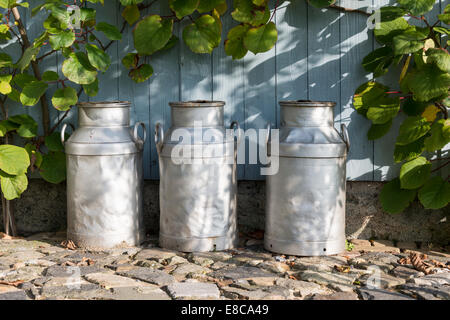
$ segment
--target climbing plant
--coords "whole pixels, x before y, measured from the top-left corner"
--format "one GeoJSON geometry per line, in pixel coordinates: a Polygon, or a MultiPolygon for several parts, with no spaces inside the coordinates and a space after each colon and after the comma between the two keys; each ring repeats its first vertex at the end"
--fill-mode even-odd
{"type": "Polygon", "coordinates": [[[379,196],[384,210],[390,213],[401,213],[417,197],[422,205],[428,209],[439,209],[447,206],[450,200],[450,188],[449,177],[442,178],[439,171],[450,164],[449,158],[444,156],[444,164],[433,166],[434,162],[442,157],[442,149],[450,143],[450,121],[448,117],[450,77],[450,56],[447,49],[449,43],[450,5],[440,14],[431,21],[425,15],[433,9],[435,0],[398,0],[398,6],[388,6],[380,9],[381,21],[373,33],[380,46],[363,59],[363,67],[373,74],[374,79],[360,86],[354,96],[354,106],[358,112],[371,121],[372,125],[367,134],[369,140],[378,140],[390,131],[395,117],[402,115],[402,122],[395,142],[394,161],[402,164],[399,177],[386,184],[379,196]],[[398,74],[399,90],[390,88],[382,83],[379,79],[398,65],[402,66],[398,74]]]}
{"type": "MultiPolygon", "coordinates": [[[[64,149],[59,137],[58,126],[67,115],[71,107],[77,103],[79,97],[83,92],[90,96],[96,95],[98,88],[98,74],[107,70],[111,62],[110,56],[105,52],[113,41],[120,40],[122,35],[116,27],[106,22],[97,22],[95,9],[82,7],[78,10],[68,10],[67,2],[58,0],[48,0],[31,9],[30,3],[13,0],[0,0],[0,7],[4,10],[0,15],[0,41],[8,43],[8,49],[21,53],[17,57],[2,50],[0,54],[0,103],[2,118],[0,122],[0,137],[3,137],[3,143],[0,147],[0,174],[2,198],[3,219],[6,231],[14,233],[14,225],[11,209],[8,201],[19,197],[27,188],[28,183],[27,172],[38,172],[43,179],[52,183],[59,183],[65,180],[66,171],[64,149]],[[19,8],[30,10],[32,17],[40,11],[45,11],[46,17],[40,26],[39,35],[34,39],[30,39],[19,8]],[[60,53],[63,61],[60,67],[62,74],[51,71],[41,72],[41,63],[47,56],[60,53]],[[27,113],[27,108],[35,108],[39,103],[41,107],[43,135],[38,135],[38,123],[27,113]],[[50,126],[49,110],[50,106],[63,113],[58,122],[50,126]],[[51,97],[49,106],[47,96],[51,87],[57,87],[51,97]],[[111,41],[107,44],[103,44],[99,37],[100,33],[111,41]],[[11,117],[11,108],[16,109],[11,117]]],[[[87,1],[93,3],[99,2],[95,0],[87,1]]]]}

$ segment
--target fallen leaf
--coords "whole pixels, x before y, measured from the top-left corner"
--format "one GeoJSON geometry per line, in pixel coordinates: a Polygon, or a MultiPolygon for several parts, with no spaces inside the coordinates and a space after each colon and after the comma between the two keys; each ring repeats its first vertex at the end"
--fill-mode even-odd
{"type": "Polygon", "coordinates": [[[65,240],[63,241],[62,241],[60,245],[67,249],[72,250],[76,250],[77,246],[75,244],[72,240],[65,240]]]}
{"type": "Polygon", "coordinates": [[[346,273],[350,272],[350,266],[346,266],[336,265],[335,264],[334,269],[337,271],[342,273],[346,273]]]}
{"type": "Polygon", "coordinates": [[[25,282],[24,280],[19,280],[10,282],[6,281],[0,281],[0,284],[5,285],[17,287],[21,284],[25,282]]]}
{"type": "Polygon", "coordinates": [[[77,264],[79,265],[77,266],[89,266],[94,264],[95,262],[90,258],[83,257],[81,262],[77,264]]]}
{"type": "Polygon", "coordinates": [[[262,240],[264,237],[264,231],[262,230],[255,230],[257,231],[249,232],[247,235],[251,238],[259,240],[262,240]]]}
{"type": "Polygon", "coordinates": [[[23,239],[25,238],[22,237],[17,237],[8,235],[2,232],[0,232],[0,239],[5,240],[23,239]]]}
{"type": "Polygon", "coordinates": [[[429,257],[425,254],[416,253],[412,252],[408,258],[401,258],[398,262],[398,263],[403,265],[408,264],[412,264],[412,265],[415,269],[424,273],[427,275],[434,273],[435,273],[435,265],[423,261],[429,257]]]}

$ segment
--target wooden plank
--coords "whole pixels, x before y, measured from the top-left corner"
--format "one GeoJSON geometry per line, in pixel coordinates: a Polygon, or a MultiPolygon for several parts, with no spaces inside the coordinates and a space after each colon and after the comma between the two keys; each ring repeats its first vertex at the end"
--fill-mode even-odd
{"type": "MultiPolygon", "coordinates": [[[[245,95],[245,85],[244,60],[234,60],[225,54],[224,47],[224,42],[230,29],[237,24],[228,13],[222,18],[223,25],[222,40],[220,46],[213,51],[213,79],[214,83],[213,90],[213,99],[227,102],[224,109],[225,117],[225,126],[228,127],[232,121],[238,121],[243,129],[245,121],[244,101],[245,95]]],[[[244,179],[245,166],[244,163],[237,166],[238,179],[244,179]]],[[[232,8],[232,1],[228,0],[228,7],[232,8]]]]}
{"type": "Polygon", "coordinates": [[[335,127],[340,130],[341,111],[340,100],[340,65],[339,61],[340,57],[340,28],[339,21],[343,14],[335,10],[329,9],[318,9],[308,5],[308,84],[309,88],[308,97],[311,100],[326,101],[333,101],[337,102],[334,112],[335,127]]]}
{"type": "Polygon", "coordinates": [[[371,121],[360,115],[356,111],[353,106],[353,96],[355,91],[360,85],[369,80],[370,75],[367,74],[361,64],[363,58],[373,50],[373,30],[369,30],[367,26],[368,17],[357,13],[347,13],[341,17],[340,22],[341,63],[340,80],[340,102],[342,110],[341,115],[341,122],[347,126],[351,143],[350,151],[348,156],[347,169],[347,179],[355,181],[371,181],[373,178],[373,152],[374,142],[367,139],[367,132],[371,126],[371,121]]]}
{"type": "Polygon", "coordinates": [[[284,3],[277,9],[276,16],[278,35],[278,40],[276,46],[276,88],[277,106],[276,123],[279,127],[279,107],[278,102],[281,100],[296,100],[308,98],[308,48],[306,44],[308,36],[308,19],[307,12],[308,4],[304,1],[292,1],[288,3],[284,3]]]}
{"type": "MultiPolygon", "coordinates": [[[[245,130],[252,129],[256,129],[256,137],[258,134],[258,130],[266,128],[269,121],[272,127],[276,126],[277,103],[276,92],[276,47],[264,53],[260,53],[254,56],[250,51],[244,59],[244,68],[246,77],[245,82],[245,121],[243,126],[245,130]]],[[[260,175],[261,164],[259,164],[259,155],[257,164],[251,164],[249,160],[249,145],[259,142],[251,135],[241,142],[246,144],[246,151],[245,180],[264,180],[265,176],[260,175]]],[[[272,22],[276,23],[275,16],[272,22]]],[[[273,9],[271,9],[271,17],[272,15],[273,9]]]]}
{"type": "MultiPolygon", "coordinates": [[[[134,48],[132,32],[133,27],[127,25],[122,40],[118,42],[118,52],[116,61],[118,72],[118,99],[124,101],[128,101],[131,103],[130,118],[130,125],[134,126],[136,122],[142,122],[145,124],[147,131],[147,139],[144,145],[143,156],[143,173],[145,179],[149,179],[151,175],[151,158],[150,156],[151,140],[149,116],[150,112],[150,97],[149,80],[141,83],[135,83],[128,75],[128,70],[122,65],[121,60],[126,54],[135,51],[134,48]]],[[[124,20],[121,16],[121,11],[124,7],[118,8],[117,11],[118,26],[121,28],[124,20]]],[[[148,10],[146,10],[140,14],[145,17],[148,10]]],[[[114,68],[113,64],[110,68],[114,68]]]]}
{"type": "MultiPolygon", "coordinates": [[[[159,179],[159,169],[158,156],[154,140],[155,124],[159,122],[166,131],[170,126],[170,111],[169,102],[181,100],[180,93],[180,70],[179,66],[180,48],[180,44],[176,44],[174,47],[167,51],[161,52],[153,55],[150,61],[154,69],[154,74],[150,80],[150,99],[151,105],[149,117],[149,124],[150,132],[148,133],[150,146],[151,179],[159,179]]],[[[152,5],[151,12],[158,12],[162,15],[170,15],[170,12],[167,1],[160,1],[152,5]]],[[[174,25],[174,34],[179,34],[179,26],[177,22],[174,25]]]]}
{"type": "Polygon", "coordinates": [[[208,54],[198,54],[192,52],[182,39],[183,28],[192,23],[189,19],[184,19],[179,25],[180,50],[180,79],[181,85],[180,96],[180,100],[186,101],[191,100],[208,100],[212,99],[212,88],[213,84],[212,73],[212,55],[208,54]]]}
{"type": "MultiPolygon", "coordinates": [[[[89,101],[114,101],[119,99],[118,93],[119,91],[119,81],[118,73],[120,60],[118,58],[118,41],[114,41],[108,50],[108,53],[111,57],[111,64],[107,72],[103,73],[99,71],[98,75],[99,89],[97,96],[88,98],[89,101]]],[[[97,23],[102,22],[106,22],[116,26],[120,25],[118,22],[120,15],[118,8],[118,5],[112,5],[107,3],[103,6],[99,5],[94,6],[97,11],[96,18],[97,23]]],[[[110,40],[101,32],[96,32],[97,37],[98,37],[103,45],[106,46],[110,40]]],[[[100,47],[98,43],[93,43],[99,47],[100,47]]]]}

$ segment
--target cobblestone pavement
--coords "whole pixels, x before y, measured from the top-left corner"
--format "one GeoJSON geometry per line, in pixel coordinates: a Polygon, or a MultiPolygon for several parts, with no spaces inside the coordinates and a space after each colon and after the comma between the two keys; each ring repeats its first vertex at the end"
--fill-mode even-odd
{"type": "Polygon", "coordinates": [[[158,248],[156,239],[150,239],[140,247],[122,247],[101,251],[69,250],[60,245],[65,233],[45,233],[22,239],[0,239],[0,300],[21,299],[239,299],[270,299],[359,300],[373,300],[450,299],[450,271],[446,266],[450,265],[450,254],[428,250],[428,261],[434,260],[443,264],[432,274],[428,275],[416,270],[409,264],[400,264],[399,259],[409,257],[409,250],[418,250],[414,243],[397,244],[400,248],[387,241],[376,241],[354,240],[353,251],[329,257],[298,257],[278,255],[264,251],[261,240],[243,239],[241,248],[221,252],[199,253],[179,253],[158,248]]]}

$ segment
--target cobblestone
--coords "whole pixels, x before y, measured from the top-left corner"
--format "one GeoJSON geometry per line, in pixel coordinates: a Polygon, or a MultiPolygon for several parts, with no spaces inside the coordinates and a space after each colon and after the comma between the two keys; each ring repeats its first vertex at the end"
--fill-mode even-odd
{"type": "MultiPolygon", "coordinates": [[[[296,257],[264,252],[262,241],[246,241],[246,247],[221,252],[183,253],[157,248],[156,241],[147,241],[144,247],[122,247],[100,251],[70,250],[61,246],[48,234],[40,234],[28,239],[0,240],[0,300],[35,299],[141,299],[152,300],[181,299],[234,299],[257,300],[261,299],[364,300],[406,300],[411,299],[450,300],[450,272],[444,268],[436,268],[437,273],[428,275],[414,269],[412,265],[399,265],[399,258],[408,256],[408,252],[401,252],[389,241],[368,241],[354,240],[355,250],[334,256],[314,257],[296,257]]],[[[433,259],[445,264],[449,264],[450,256],[445,252],[428,251],[428,263],[433,259]]],[[[411,244],[401,244],[406,249],[415,247],[411,244]]]]}

